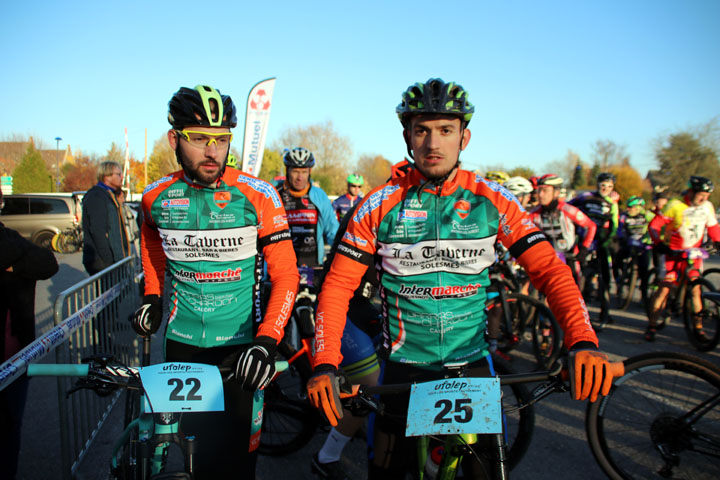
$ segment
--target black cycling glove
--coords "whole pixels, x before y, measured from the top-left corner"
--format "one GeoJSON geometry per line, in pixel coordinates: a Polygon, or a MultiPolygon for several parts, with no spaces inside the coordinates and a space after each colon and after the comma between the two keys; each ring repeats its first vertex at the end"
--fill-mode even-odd
{"type": "Polygon", "coordinates": [[[132,316],[131,321],[133,329],[141,336],[147,337],[157,332],[162,322],[162,309],[161,300],[158,295],[147,295],[143,297],[143,304],[132,316]]]}
{"type": "Polygon", "coordinates": [[[235,375],[236,381],[240,383],[245,390],[252,391],[265,388],[271,381],[275,373],[275,355],[277,344],[273,338],[266,336],[258,336],[248,349],[239,356],[235,365],[235,375]]]}

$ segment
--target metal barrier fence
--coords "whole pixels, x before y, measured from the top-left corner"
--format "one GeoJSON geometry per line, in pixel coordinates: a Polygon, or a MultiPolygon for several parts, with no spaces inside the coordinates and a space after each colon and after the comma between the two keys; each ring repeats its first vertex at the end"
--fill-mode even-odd
{"type": "MultiPolygon", "coordinates": [[[[24,373],[29,362],[39,360],[54,350],[56,363],[81,363],[83,358],[94,355],[111,354],[117,360],[129,365],[139,365],[140,346],[139,338],[132,329],[128,318],[140,303],[139,285],[142,275],[137,257],[128,257],[59,294],[55,301],[54,316],[55,327],[0,366],[0,391],[24,373]]],[[[120,396],[120,392],[112,392],[104,397],[87,390],[81,390],[67,398],[67,392],[72,389],[75,379],[58,377],[57,383],[62,471],[62,478],[68,479],[72,477],[103,423],[120,396]]]]}

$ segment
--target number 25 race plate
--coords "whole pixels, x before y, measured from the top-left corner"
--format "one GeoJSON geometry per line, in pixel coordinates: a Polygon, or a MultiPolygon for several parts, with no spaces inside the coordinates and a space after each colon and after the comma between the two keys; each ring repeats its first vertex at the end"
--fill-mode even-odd
{"type": "MultiPolygon", "coordinates": [[[[216,366],[203,364],[171,362],[140,368],[140,376],[148,399],[154,412],[185,412],[224,411],[223,387],[221,374],[216,366]]],[[[150,410],[146,403],[146,412],[150,410]]]]}
{"type": "Polygon", "coordinates": [[[406,436],[414,436],[471,433],[481,434],[502,433],[501,410],[501,392],[499,378],[454,378],[412,385],[411,389],[406,430],[406,436]]]}

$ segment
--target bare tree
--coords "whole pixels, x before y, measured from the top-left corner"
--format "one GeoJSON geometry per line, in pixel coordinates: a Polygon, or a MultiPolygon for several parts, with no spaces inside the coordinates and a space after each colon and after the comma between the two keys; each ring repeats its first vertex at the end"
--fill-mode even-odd
{"type": "Polygon", "coordinates": [[[345,180],[347,175],[349,160],[352,156],[352,146],[349,138],[342,136],[334,130],[332,122],[328,120],[324,123],[290,128],[285,130],[271,148],[281,152],[286,148],[303,147],[313,152],[316,160],[316,166],[313,170],[313,179],[319,182],[329,195],[345,192],[345,180]]]}

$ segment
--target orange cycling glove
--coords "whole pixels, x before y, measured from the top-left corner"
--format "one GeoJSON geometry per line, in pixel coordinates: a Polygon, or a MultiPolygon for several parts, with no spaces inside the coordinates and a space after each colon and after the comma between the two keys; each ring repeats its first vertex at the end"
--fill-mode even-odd
{"type": "Polygon", "coordinates": [[[337,426],[339,420],[343,415],[343,411],[340,399],[340,393],[339,380],[336,375],[336,368],[328,364],[321,364],[316,367],[313,375],[307,383],[307,390],[309,399],[312,405],[322,412],[332,426],[337,426]]]}
{"type": "Polygon", "coordinates": [[[612,385],[613,376],[613,372],[610,367],[610,363],[607,355],[601,352],[593,350],[576,350],[569,353],[569,372],[572,397],[577,400],[584,400],[589,397],[591,402],[597,401],[598,393],[604,396],[608,394],[612,385]]]}

